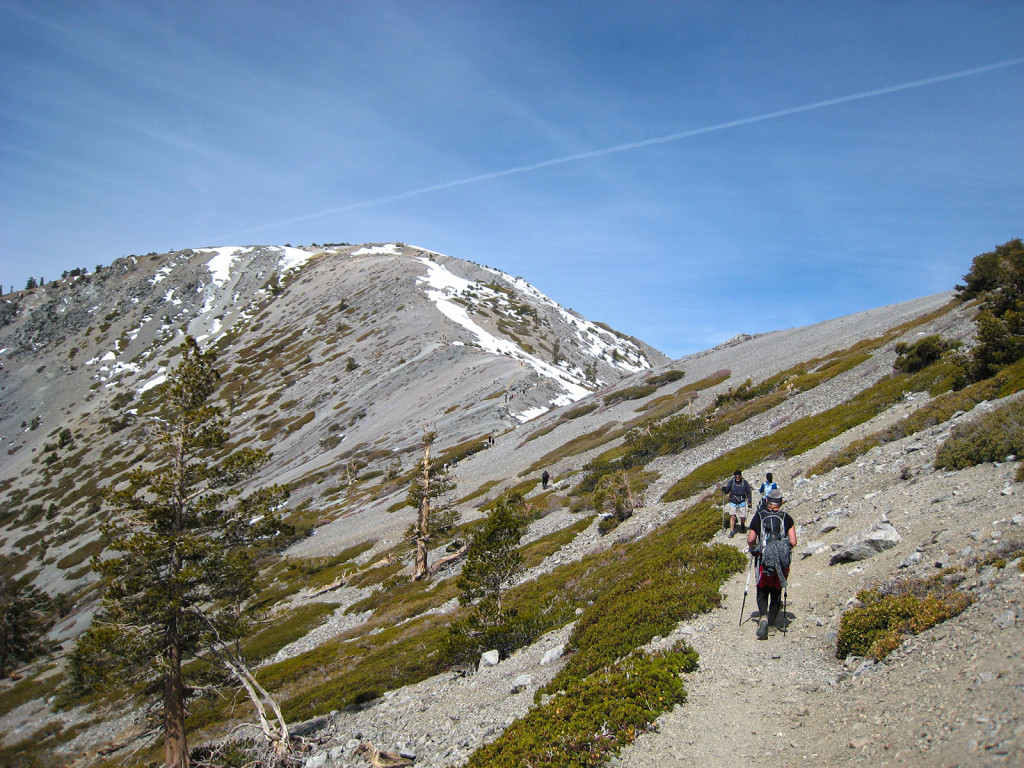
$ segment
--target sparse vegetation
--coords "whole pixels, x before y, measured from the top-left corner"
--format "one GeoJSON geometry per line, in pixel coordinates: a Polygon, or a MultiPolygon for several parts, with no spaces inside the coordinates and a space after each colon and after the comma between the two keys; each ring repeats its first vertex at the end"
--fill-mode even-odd
{"type": "Polygon", "coordinates": [[[935,463],[939,468],[960,469],[986,462],[1003,461],[1010,457],[1024,456],[1024,400],[1018,399],[985,414],[971,423],[957,426],[949,437],[938,450],[935,463]]]}
{"type": "Polygon", "coordinates": [[[913,434],[949,420],[957,412],[970,410],[980,403],[1011,394],[1024,388],[1024,361],[1019,361],[990,378],[970,385],[961,390],[944,392],[916,411],[888,428],[851,442],[845,447],[822,460],[807,470],[807,476],[822,474],[835,468],[849,464],[872,448],[913,434]]]}
{"type": "Polygon", "coordinates": [[[881,660],[898,647],[907,635],[917,634],[962,612],[972,601],[971,597],[942,583],[939,578],[926,580],[907,580],[859,592],[857,598],[862,604],[845,612],[840,621],[836,652],[837,658],[845,658],[850,655],[863,656],[881,660]]]}
{"type": "MultiPolygon", "coordinates": [[[[731,378],[728,369],[682,387],[683,370],[640,376],[620,392],[601,391],[546,418],[544,429],[530,428],[524,442],[550,435],[568,422],[586,418],[588,433],[560,444],[517,477],[477,482],[458,503],[491,514],[461,527],[443,518],[442,489],[427,491],[431,516],[441,526],[429,534],[430,566],[468,546],[470,556],[461,578],[412,579],[407,539],[364,559],[374,540],[326,557],[283,560],[263,541],[245,573],[232,562],[214,562],[208,572],[240,575],[237,582],[207,596],[201,610],[220,613],[225,637],[237,640],[242,662],[266,662],[340,608],[314,594],[340,588],[368,588],[369,595],[342,609],[360,625],[305,653],[262,666],[254,679],[280,699],[292,721],[365,704],[393,689],[463,665],[475,665],[480,651],[496,648],[506,657],[551,630],[575,621],[563,670],[538,696],[536,709],[471,758],[470,766],[600,765],[686,696],[678,674],[695,668],[696,654],[685,645],[650,655],[637,649],[719,602],[722,581],[744,564],[733,548],[705,545],[721,523],[717,497],[680,510],[676,519],[651,532],[647,520],[624,526],[602,540],[603,550],[510,588],[508,574],[537,565],[592,525],[609,534],[642,504],[642,493],[657,475],[646,467],[678,473],[681,462],[663,461],[860,365],[915,326],[911,322],[849,348],[793,366],[763,381],[735,383],[701,413],[695,406],[699,392],[731,378]],[[573,511],[593,513],[526,545],[518,544],[526,523],[570,504],[573,511]],[[558,472],[558,489],[537,489],[539,472],[546,467],[558,472]],[[461,595],[463,606],[441,616],[432,612],[461,595]],[[589,451],[601,454],[588,463],[557,461],[589,451]],[[600,412],[619,415],[594,429],[600,412]],[[521,498],[495,494],[508,487],[521,498]]],[[[287,440],[289,474],[304,499],[286,518],[309,534],[375,502],[409,513],[408,500],[391,503],[428,471],[432,480],[489,445],[486,437],[472,437],[449,449],[426,448],[422,462],[407,441],[398,447],[385,428],[379,437],[353,434],[380,415],[354,387],[373,387],[378,370],[394,366],[393,325],[374,317],[367,291],[340,300],[336,291],[329,302],[306,311],[307,326],[278,325],[269,295],[244,326],[219,337],[215,346],[236,363],[219,402],[242,420],[246,435],[205,455],[211,467],[248,445],[287,440]],[[331,456],[302,464],[319,448],[331,456]]],[[[163,462],[146,440],[167,415],[160,388],[142,391],[130,372],[118,382],[95,379],[87,396],[96,411],[68,419],[44,408],[19,414],[24,430],[44,429],[46,437],[17,434],[5,449],[37,474],[34,486],[16,475],[0,483],[0,522],[12,569],[32,579],[49,570],[79,580],[86,558],[100,559],[102,540],[83,538],[154,497],[143,493],[120,511],[88,505],[104,488],[141,490],[136,472],[163,462]]],[[[663,500],[693,499],[737,467],[799,454],[903,401],[908,393],[930,393],[926,403],[894,426],[849,444],[807,472],[824,473],[879,445],[942,423],[957,413],[1024,387],[1024,361],[1018,360],[1021,304],[1013,282],[1020,249],[1017,240],[978,260],[960,297],[980,307],[979,347],[967,352],[936,334],[896,344],[896,374],[823,414],[786,423],[779,417],[762,438],[715,458],[675,484],[663,500]]],[[[862,592],[863,605],[843,618],[839,641],[849,653],[881,658],[910,634],[963,608],[948,571],[946,580],[862,592]]],[[[596,387],[597,367],[579,359],[570,339],[528,305],[513,301],[516,292],[496,284],[457,299],[525,348],[572,361],[596,387]]],[[[957,430],[939,455],[949,468],[1020,455],[1020,400],[957,430]]],[[[92,638],[107,655],[74,672],[110,684],[109,693],[152,699],[155,678],[111,680],[112,659],[160,658],[155,631],[146,629],[139,640],[98,631],[92,638]]],[[[59,350],[60,373],[111,348],[137,343],[122,307],[107,303],[94,313],[105,339],[90,327],[70,353],[59,350]]],[[[434,416],[465,431],[466,417],[506,396],[524,392],[519,374],[477,386],[477,402],[430,404],[434,416]]],[[[186,729],[217,737],[243,716],[239,702],[191,695],[186,729]]],[[[45,764],[44,751],[74,736],[74,730],[54,726],[30,742],[0,751],[0,763],[45,764]]],[[[29,698],[53,695],[60,676],[36,663],[29,679],[5,690],[1,711],[29,698]]],[[[1007,541],[969,566],[1000,569],[1024,553],[1020,542],[1007,541]]],[[[184,663],[183,675],[198,687],[225,682],[204,660],[184,663]]],[[[223,765],[253,760],[254,751],[208,747],[202,758],[223,765]]],[[[192,650],[202,656],[198,616],[184,620],[192,650]]],[[[403,347],[399,364],[412,371],[423,359],[403,347]]],[[[608,353],[613,362],[641,358],[631,347],[608,353]]],[[[94,600],[107,581],[65,601],[94,600]]],[[[135,753],[141,765],[161,760],[154,748],[135,753]]],[[[133,574],[109,572],[124,593],[133,574]]],[[[286,293],[276,273],[267,289],[286,293]]],[[[491,430],[495,422],[480,421],[469,429],[491,430]]],[[[904,470],[903,479],[913,483],[921,472],[904,470]]],[[[457,469],[467,479],[476,462],[457,469]]],[[[419,512],[425,495],[412,493],[419,512]]],[[[199,485],[216,496],[225,489],[199,485]]]]}
{"type": "Polygon", "coordinates": [[[932,387],[941,386],[949,371],[939,363],[912,375],[902,375],[884,379],[864,390],[847,402],[816,415],[805,417],[782,427],[773,433],[757,439],[707,462],[673,485],[662,498],[667,502],[682,499],[705,490],[730,474],[736,466],[752,466],[772,456],[793,456],[801,454],[839,434],[866,421],[896,403],[908,392],[929,391],[932,387]]]}

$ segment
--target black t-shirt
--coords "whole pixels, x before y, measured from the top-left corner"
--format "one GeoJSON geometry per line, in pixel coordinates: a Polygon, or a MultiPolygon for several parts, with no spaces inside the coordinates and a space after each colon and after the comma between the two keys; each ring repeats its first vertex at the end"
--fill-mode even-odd
{"type": "MultiPolygon", "coordinates": [[[[753,530],[760,539],[761,536],[761,525],[762,515],[768,514],[767,510],[759,509],[750,521],[748,525],[749,529],[753,530]]],[[[789,530],[795,525],[793,518],[787,513],[779,511],[783,519],[784,529],[784,533],[788,534],[789,530]]]]}

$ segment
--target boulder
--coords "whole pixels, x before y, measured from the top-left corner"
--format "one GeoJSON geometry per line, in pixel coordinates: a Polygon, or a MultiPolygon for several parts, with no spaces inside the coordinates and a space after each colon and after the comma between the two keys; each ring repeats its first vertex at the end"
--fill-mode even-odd
{"type": "Polygon", "coordinates": [[[867,559],[882,551],[896,546],[903,539],[898,532],[887,519],[883,517],[866,530],[858,534],[848,537],[833,555],[830,561],[830,565],[867,559]]]}
{"type": "Polygon", "coordinates": [[[478,668],[481,670],[488,667],[494,667],[500,662],[500,655],[498,650],[490,650],[482,654],[478,668]]]}
{"type": "Polygon", "coordinates": [[[814,555],[822,553],[828,549],[828,544],[822,541],[809,541],[804,547],[800,553],[801,559],[805,559],[814,555]]]}
{"type": "Polygon", "coordinates": [[[559,644],[546,651],[539,663],[543,666],[553,662],[560,658],[564,654],[565,646],[564,644],[559,644]]]}

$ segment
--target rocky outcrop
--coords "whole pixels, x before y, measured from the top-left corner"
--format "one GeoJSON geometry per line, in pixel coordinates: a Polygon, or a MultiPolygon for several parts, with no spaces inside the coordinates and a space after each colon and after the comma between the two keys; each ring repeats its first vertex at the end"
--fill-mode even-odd
{"type": "Polygon", "coordinates": [[[894,547],[902,541],[900,534],[885,516],[884,517],[878,520],[867,529],[855,535],[848,537],[842,544],[837,546],[837,551],[831,556],[830,565],[864,560],[878,553],[894,547]]]}

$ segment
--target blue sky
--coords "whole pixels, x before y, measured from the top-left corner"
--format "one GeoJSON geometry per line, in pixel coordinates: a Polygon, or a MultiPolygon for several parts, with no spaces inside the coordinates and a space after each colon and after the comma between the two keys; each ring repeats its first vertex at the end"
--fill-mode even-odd
{"type": "Polygon", "coordinates": [[[29,276],[51,278],[76,267],[93,268],[127,254],[221,245],[403,241],[521,275],[560,303],[679,357],[736,335],[793,327],[945,290],[960,280],[975,256],[1024,232],[1024,2],[644,2],[355,1],[345,2],[63,2],[0,0],[0,284],[22,288],[29,276]]]}

